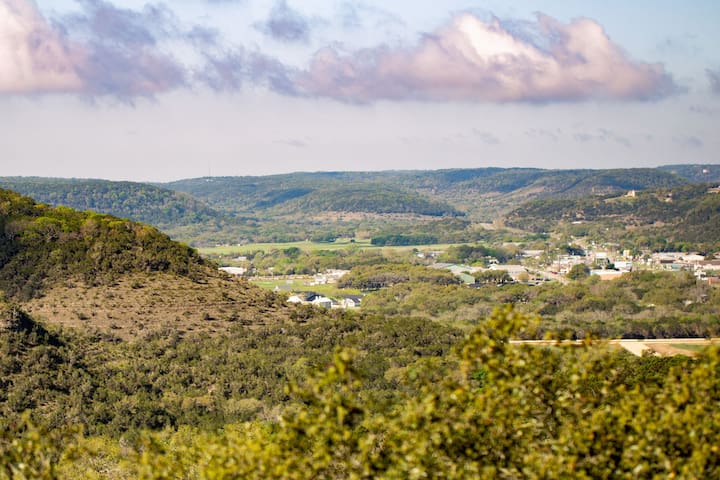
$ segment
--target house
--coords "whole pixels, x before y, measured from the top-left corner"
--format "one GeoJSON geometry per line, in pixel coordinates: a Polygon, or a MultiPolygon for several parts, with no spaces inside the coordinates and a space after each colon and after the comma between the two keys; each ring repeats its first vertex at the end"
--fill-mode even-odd
{"type": "Polygon", "coordinates": [[[315,292],[310,291],[308,292],[301,292],[299,295],[303,302],[307,303],[311,303],[318,298],[322,296],[321,295],[315,292]]]}
{"type": "Polygon", "coordinates": [[[356,308],[360,306],[362,300],[362,296],[356,295],[345,295],[340,302],[340,306],[343,308],[356,308]]]}
{"type": "Polygon", "coordinates": [[[226,267],[220,267],[219,270],[223,271],[231,275],[236,276],[241,276],[245,274],[247,270],[246,268],[242,267],[233,267],[230,266],[226,267]]]}
{"type": "Polygon", "coordinates": [[[599,276],[601,280],[611,280],[616,279],[622,276],[623,272],[615,270],[605,270],[599,269],[601,270],[592,270],[590,275],[595,275],[599,276]]]}
{"type": "Polygon", "coordinates": [[[313,305],[320,306],[326,308],[332,308],[334,303],[334,302],[331,298],[325,297],[321,295],[318,295],[313,298],[313,300],[309,302],[313,305]]]}
{"type": "Polygon", "coordinates": [[[501,270],[505,270],[510,276],[514,281],[518,281],[518,278],[523,274],[527,274],[527,270],[524,266],[520,265],[508,264],[500,264],[496,265],[491,265],[488,269],[497,271],[501,270]]]}
{"type": "Polygon", "coordinates": [[[322,273],[315,274],[313,278],[309,285],[322,285],[332,283],[337,283],[340,278],[349,272],[349,270],[331,269],[327,269],[322,273]]]}
{"type": "Polygon", "coordinates": [[[622,272],[631,272],[633,268],[633,265],[631,261],[615,261],[614,264],[615,269],[616,269],[622,272]]]}

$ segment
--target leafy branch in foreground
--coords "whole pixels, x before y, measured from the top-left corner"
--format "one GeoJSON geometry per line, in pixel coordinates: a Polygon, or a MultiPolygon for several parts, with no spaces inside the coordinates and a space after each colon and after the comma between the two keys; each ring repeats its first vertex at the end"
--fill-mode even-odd
{"type": "Polygon", "coordinates": [[[134,474],[143,478],[452,478],[716,478],[720,473],[720,350],[711,347],[698,358],[675,363],[666,373],[632,385],[627,380],[627,364],[636,361],[613,351],[603,342],[574,346],[541,347],[511,344],[508,340],[531,325],[527,317],[507,307],[496,312],[456,348],[453,358],[443,362],[420,362],[408,372],[408,381],[420,383],[420,393],[406,396],[389,408],[375,409],[373,404],[364,403],[351,351],[337,351],[329,368],[300,387],[291,387],[297,403],[285,410],[280,422],[268,424],[251,423],[232,425],[219,432],[195,435],[186,430],[150,435],[132,461],[134,474]]]}

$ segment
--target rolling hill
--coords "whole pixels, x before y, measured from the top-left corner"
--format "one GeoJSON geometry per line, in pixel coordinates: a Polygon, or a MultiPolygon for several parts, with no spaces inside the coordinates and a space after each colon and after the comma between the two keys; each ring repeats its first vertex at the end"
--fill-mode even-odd
{"type": "Polygon", "coordinates": [[[719,183],[720,181],[720,165],[710,165],[706,164],[702,165],[694,164],[679,164],[677,165],[670,165],[658,167],[659,169],[681,177],[693,182],[702,183],[702,182],[719,183]]]}
{"type": "Polygon", "coordinates": [[[578,170],[563,170],[480,168],[425,171],[339,172],[298,173],[257,177],[221,177],[190,179],[163,184],[165,188],[187,193],[206,202],[214,208],[242,214],[286,214],[302,212],[306,209],[384,213],[411,213],[423,215],[455,215],[466,212],[473,220],[488,221],[527,200],[549,197],[577,198],[590,193],[599,195],[624,192],[631,189],[670,187],[688,183],[686,179],[658,169],[578,170]]]}
{"type": "Polygon", "coordinates": [[[569,223],[610,222],[623,226],[627,229],[640,229],[653,230],[670,240],[678,242],[709,243],[717,242],[720,237],[720,193],[709,184],[692,184],[669,188],[652,189],[623,195],[586,196],[576,199],[551,198],[534,200],[515,209],[507,215],[505,223],[510,226],[536,232],[547,232],[556,230],[569,223]]]}
{"type": "MultiPolygon", "coordinates": [[[[479,168],[424,171],[338,172],[297,173],[256,177],[207,177],[150,185],[140,183],[93,180],[30,178],[0,178],[0,185],[32,196],[46,203],[106,213],[152,224],[174,238],[196,246],[263,241],[296,241],[311,238],[333,238],[361,231],[369,235],[406,233],[411,230],[433,229],[448,217],[462,217],[471,223],[492,222],[526,202],[538,199],[576,199],[588,195],[616,195],[632,190],[675,187],[693,182],[664,169],[569,170],[551,170],[524,168],[479,168]]],[[[462,238],[468,232],[455,232],[462,238]]]]}
{"type": "Polygon", "coordinates": [[[195,250],[174,241],[153,227],[107,215],[76,211],[66,207],[51,207],[7,190],[0,190],[0,289],[8,300],[19,303],[26,311],[49,322],[104,331],[125,338],[133,338],[159,328],[171,328],[179,332],[198,330],[211,331],[228,329],[232,323],[263,324],[277,318],[286,318],[285,306],[271,294],[242,281],[230,279],[218,271],[215,265],[202,259],[195,250]]]}
{"type": "Polygon", "coordinates": [[[87,179],[68,179],[29,177],[0,177],[0,188],[11,190],[33,198],[38,201],[55,206],[64,205],[80,211],[90,210],[129,219],[162,227],[180,226],[218,219],[219,214],[202,202],[186,194],[143,183],[87,179]]]}

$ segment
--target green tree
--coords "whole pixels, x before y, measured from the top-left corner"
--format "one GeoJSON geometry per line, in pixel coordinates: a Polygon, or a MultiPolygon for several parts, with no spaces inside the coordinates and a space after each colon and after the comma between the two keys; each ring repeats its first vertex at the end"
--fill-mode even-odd
{"type": "Polygon", "coordinates": [[[590,275],[590,269],[587,265],[583,264],[576,264],[571,268],[567,274],[567,278],[574,280],[578,280],[586,278],[590,275]]]}

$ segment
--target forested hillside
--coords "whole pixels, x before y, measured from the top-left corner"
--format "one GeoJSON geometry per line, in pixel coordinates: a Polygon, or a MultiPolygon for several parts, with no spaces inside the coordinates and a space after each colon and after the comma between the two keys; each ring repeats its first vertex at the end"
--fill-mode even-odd
{"type": "Polygon", "coordinates": [[[7,190],[0,191],[0,287],[7,295],[31,298],[45,288],[67,278],[79,277],[89,284],[109,282],[123,274],[143,272],[166,272],[182,276],[197,277],[209,274],[213,269],[190,248],[172,241],[155,228],[110,216],[88,212],[79,212],[66,207],[51,207],[7,190]]]}
{"type": "Polygon", "coordinates": [[[467,237],[466,227],[448,228],[447,217],[463,217],[470,223],[491,222],[529,200],[579,198],[585,195],[617,195],[628,191],[656,188],[673,188],[690,181],[661,169],[571,170],[550,170],[519,168],[481,168],[425,171],[337,172],[298,173],[257,177],[212,177],[182,180],[165,184],[150,185],[128,182],[31,178],[0,178],[0,184],[53,205],[66,205],[83,210],[88,209],[150,223],[177,239],[196,246],[230,243],[324,239],[352,236],[359,231],[373,238],[432,234],[436,240],[467,237]]]}
{"type": "Polygon", "coordinates": [[[706,164],[702,165],[692,164],[680,164],[676,165],[667,165],[659,167],[659,169],[686,179],[690,181],[700,183],[709,182],[716,183],[720,182],[720,165],[706,164]]]}
{"type": "Polygon", "coordinates": [[[669,188],[654,189],[635,192],[633,196],[594,195],[576,199],[557,198],[534,200],[523,205],[508,214],[505,221],[507,225],[535,232],[553,231],[569,223],[609,222],[663,235],[672,241],[680,242],[709,243],[717,242],[720,237],[720,193],[716,193],[711,184],[695,184],[669,188]]]}
{"type": "Polygon", "coordinates": [[[343,172],[298,173],[260,177],[225,177],[182,180],[162,185],[168,188],[188,193],[205,201],[213,207],[235,212],[256,212],[283,205],[283,212],[300,211],[309,203],[303,203],[302,199],[313,199],[309,204],[320,210],[338,210],[365,211],[381,213],[394,212],[432,214],[454,213],[458,211],[471,213],[473,219],[492,219],[494,215],[527,199],[547,197],[579,197],[589,193],[598,194],[619,193],[627,190],[674,186],[688,182],[670,173],[653,169],[598,170],[561,170],[483,168],[425,171],[343,172]],[[356,202],[351,199],[378,196],[377,200],[356,202]],[[437,202],[429,209],[423,197],[437,202]],[[399,209],[396,205],[399,198],[407,205],[399,209]],[[453,207],[441,207],[442,203],[453,207]],[[412,196],[409,191],[422,197],[412,196]]]}
{"type": "Polygon", "coordinates": [[[201,258],[195,250],[174,241],[153,227],[106,215],[76,211],[66,207],[51,207],[10,191],[0,190],[0,291],[10,300],[18,302],[31,313],[40,315],[49,322],[102,332],[130,339],[167,327],[179,331],[225,331],[235,323],[260,325],[287,318],[287,309],[280,299],[243,281],[231,280],[220,273],[215,265],[201,258]]]}
{"type": "Polygon", "coordinates": [[[204,222],[218,218],[219,214],[202,202],[188,195],[144,183],[81,179],[66,179],[27,177],[0,177],[0,188],[12,190],[33,198],[37,201],[56,206],[66,206],[82,211],[89,210],[163,227],[172,227],[204,222]]]}

